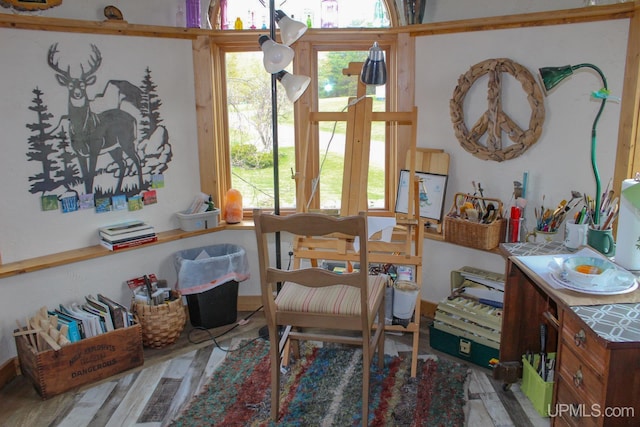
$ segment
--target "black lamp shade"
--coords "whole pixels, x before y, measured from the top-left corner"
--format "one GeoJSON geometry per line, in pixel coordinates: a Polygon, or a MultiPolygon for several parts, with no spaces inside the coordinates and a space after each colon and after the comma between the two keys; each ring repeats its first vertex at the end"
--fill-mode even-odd
{"type": "Polygon", "coordinates": [[[384,59],[384,54],[375,41],[374,45],[370,48],[368,56],[362,69],[360,78],[363,83],[369,85],[385,85],[387,78],[387,74],[386,65],[384,59]]]}

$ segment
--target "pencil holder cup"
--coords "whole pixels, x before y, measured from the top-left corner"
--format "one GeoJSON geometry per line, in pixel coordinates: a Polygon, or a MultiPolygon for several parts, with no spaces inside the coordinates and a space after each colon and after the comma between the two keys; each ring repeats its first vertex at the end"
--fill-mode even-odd
{"type": "Polygon", "coordinates": [[[587,244],[588,224],[577,224],[572,221],[570,222],[566,222],[565,225],[564,244],[567,248],[571,250],[575,250],[587,244]]]}
{"type": "Polygon", "coordinates": [[[540,243],[545,242],[552,242],[557,234],[557,230],[555,231],[546,231],[534,230],[526,234],[525,242],[536,242],[540,243]]]}
{"type": "Polygon", "coordinates": [[[612,228],[608,228],[604,230],[597,229],[589,227],[587,234],[587,244],[591,247],[604,255],[608,257],[613,257],[615,254],[616,245],[613,236],[612,228]]]}

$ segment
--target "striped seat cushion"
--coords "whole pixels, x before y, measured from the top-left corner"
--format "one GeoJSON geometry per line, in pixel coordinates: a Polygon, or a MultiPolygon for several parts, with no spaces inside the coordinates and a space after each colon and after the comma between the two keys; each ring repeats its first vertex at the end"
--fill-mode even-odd
{"type": "MultiPolygon", "coordinates": [[[[344,315],[360,315],[360,292],[358,288],[342,285],[338,285],[321,288],[310,288],[291,282],[285,282],[275,300],[276,305],[280,311],[288,311],[312,313],[344,315]]],[[[368,280],[369,294],[368,304],[371,311],[380,292],[383,292],[387,281],[387,275],[370,275],[368,280]]]]}

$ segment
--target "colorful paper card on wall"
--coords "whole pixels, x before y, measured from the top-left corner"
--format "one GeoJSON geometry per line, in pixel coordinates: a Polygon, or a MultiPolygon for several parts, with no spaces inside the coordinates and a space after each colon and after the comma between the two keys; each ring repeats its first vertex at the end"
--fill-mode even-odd
{"type": "Polygon", "coordinates": [[[41,201],[42,209],[43,211],[58,210],[58,200],[57,196],[53,195],[46,195],[41,197],[41,201]]]}
{"type": "Polygon", "coordinates": [[[112,210],[116,211],[121,210],[126,210],[127,208],[127,200],[126,195],[122,194],[120,195],[116,195],[112,197],[112,210]]]}
{"type": "Polygon", "coordinates": [[[144,205],[148,205],[157,203],[157,192],[154,190],[150,190],[143,193],[143,201],[144,205]]]}
{"type": "Polygon", "coordinates": [[[78,198],[74,195],[70,196],[64,197],[61,200],[61,208],[63,213],[65,213],[74,212],[78,210],[78,198]]]}
{"type": "Polygon", "coordinates": [[[138,195],[131,197],[128,200],[128,210],[131,211],[135,211],[143,209],[143,205],[142,196],[138,195]]]}
{"type": "Polygon", "coordinates": [[[164,178],[163,174],[156,174],[152,175],[152,188],[164,188],[164,178]]]}
{"type": "Polygon", "coordinates": [[[92,193],[88,194],[81,194],[78,196],[79,200],[79,208],[80,210],[87,209],[93,209],[95,206],[94,195],[95,194],[92,193]]]}
{"type": "Polygon", "coordinates": [[[97,198],[95,201],[95,208],[97,213],[100,213],[109,212],[112,210],[111,203],[111,198],[107,197],[103,197],[105,198],[97,198]]]}

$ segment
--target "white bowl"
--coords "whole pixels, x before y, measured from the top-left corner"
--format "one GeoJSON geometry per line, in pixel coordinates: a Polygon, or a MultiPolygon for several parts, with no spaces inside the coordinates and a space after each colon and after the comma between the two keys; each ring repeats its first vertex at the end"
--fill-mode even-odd
{"type": "Polygon", "coordinates": [[[566,259],[563,264],[563,271],[566,275],[566,278],[573,283],[584,286],[594,286],[602,283],[603,273],[612,268],[614,268],[613,264],[607,260],[599,258],[578,256],[580,257],[571,257],[566,259]]]}

